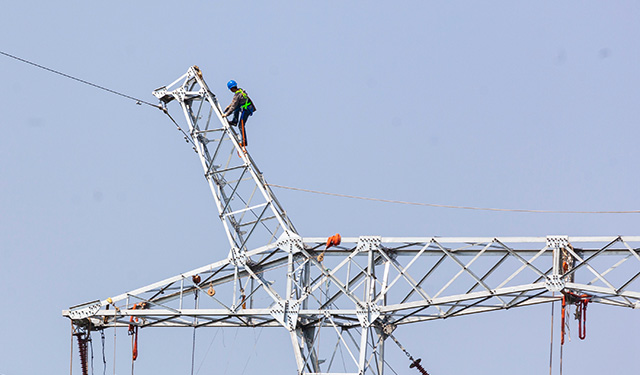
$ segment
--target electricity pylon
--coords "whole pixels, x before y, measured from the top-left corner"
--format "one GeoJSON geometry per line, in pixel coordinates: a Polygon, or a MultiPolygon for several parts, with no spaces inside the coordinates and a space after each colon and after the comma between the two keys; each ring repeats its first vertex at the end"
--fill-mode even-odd
{"type": "Polygon", "coordinates": [[[198,67],[193,66],[179,80],[152,92],[165,106],[174,101],[181,107],[189,129],[188,133],[201,162],[230,245],[225,259],[116,296],[79,305],[62,312],[71,319],[80,338],[83,332],[114,327],[282,327],[290,333],[298,374],[382,374],[388,365],[384,359],[385,342],[398,326],[431,320],[557,301],[564,295],[586,295],[591,302],[638,309],[640,304],[640,236],[572,237],[568,236],[459,238],[451,237],[394,237],[364,236],[331,241],[324,237],[300,237],[249,154],[243,148],[235,131],[223,117],[221,108],[214,94],[208,88],[198,67]],[[338,353],[348,360],[337,361],[338,353]]]}

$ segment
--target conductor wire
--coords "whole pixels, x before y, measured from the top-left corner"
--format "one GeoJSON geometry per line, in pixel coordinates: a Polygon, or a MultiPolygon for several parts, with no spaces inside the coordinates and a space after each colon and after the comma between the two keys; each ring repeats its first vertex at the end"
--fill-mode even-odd
{"type": "Polygon", "coordinates": [[[503,212],[534,213],[561,214],[636,214],[640,213],[640,210],[612,211],[584,211],[562,210],[542,210],[520,209],[498,208],[494,208],[467,206],[448,205],[442,204],[426,203],[384,199],[350,195],[313,190],[273,184],[266,184],[269,186],[284,189],[331,196],[354,199],[373,201],[387,203],[433,207],[438,208],[463,209],[468,210],[494,211],[503,212]]]}
{"type": "Polygon", "coordinates": [[[128,95],[122,93],[93,83],[70,75],[47,67],[33,62],[10,54],[2,51],[0,51],[0,55],[1,54],[14,59],[31,65],[39,68],[62,76],[82,83],[117,95],[133,100],[134,100],[139,104],[145,104],[157,108],[162,109],[161,105],[157,105],[135,97],[128,95]]]}
{"type": "Polygon", "coordinates": [[[87,85],[97,88],[122,97],[136,101],[137,105],[145,104],[155,108],[159,109],[165,113],[177,127],[180,132],[182,132],[186,139],[195,147],[195,144],[192,139],[177,123],[169,114],[166,108],[160,105],[155,104],[108,88],[76,77],[42,65],[36,63],[20,57],[1,51],[0,54],[14,59],[21,62],[31,65],[49,72],[51,72],[87,85]]]}
{"type": "MultiPolygon", "coordinates": [[[[639,214],[640,210],[600,211],[555,210],[507,209],[509,208],[496,208],[463,206],[401,201],[357,196],[343,194],[324,192],[306,189],[285,186],[273,184],[266,184],[269,186],[292,190],[355,199],[410,205],[424,206],[440,208],[475,210],[506,212],[533,213],[564,214],[639,214]]],[[[165,113],[183,134],[187,140],[194,146],[194,151],[198,152],[192,137],[185,132],[169,114],[167,109],[160,105],[154,104],[149,102],[108,88],[76,77],[8,53],[0,51],[0,54],[16,60],[85,84],[134,101],[139,105],[144,104],[159,109],[165,113]]]]}

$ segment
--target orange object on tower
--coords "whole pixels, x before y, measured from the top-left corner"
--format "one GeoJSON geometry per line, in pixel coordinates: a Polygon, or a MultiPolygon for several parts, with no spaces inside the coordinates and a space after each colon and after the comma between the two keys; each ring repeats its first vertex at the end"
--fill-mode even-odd
{"type": "Polygon", "coordinates": [[[332,246],[338,246],[341,242],[341,235],[337,233],[327,239],[326,246],[325,248],[319,256],[318,254],[317,261],[322,262],[324,258],[324,255],[327,249],[332,246]]]}
{"type": "Polygon", "coordinates": [[[341,235],[337,233],[336,234],[328,238],[326,245],[326,249],[325,250],[332,246],[336,246],[340,244],[341,242],[341,235]]]}

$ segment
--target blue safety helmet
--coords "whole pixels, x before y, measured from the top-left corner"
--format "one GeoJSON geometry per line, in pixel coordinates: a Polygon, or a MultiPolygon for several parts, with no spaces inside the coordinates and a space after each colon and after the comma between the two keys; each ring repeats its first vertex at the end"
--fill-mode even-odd
{"type": "Polygon", "coordinates": [[[232,80],[230,80],[229,82],[228,80],[227,86],[229,90],[230,88],[230,90],[235,87],[237,87],[237,85],[236,81],[232,80]]]}

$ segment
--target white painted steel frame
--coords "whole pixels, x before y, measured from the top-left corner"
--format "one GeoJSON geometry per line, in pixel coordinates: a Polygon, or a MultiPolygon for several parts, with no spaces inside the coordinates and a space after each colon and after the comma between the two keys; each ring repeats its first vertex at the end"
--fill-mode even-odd
{"type": "Polygon", "coordinates": [[[259,244],[270,243],[286,232],[295,232],[295,229],[251,158],[240,145],[240,137],[223,116],[223,112],[214,94],[210,91],[203,78],[202,72],[197,66],[193,66],[180,78],[168,85],[155,90],[153,94],[165,105],[173,101],[177,102],[180,106],[189,129],[189,134],[198,154],[208,183],[213,194],[218,212],[230,242],[232,254],[240,256],[248,248],[255,247],[250,240],[252,236],[260,238],[254,242],[259,244]],[[261,237],[254,232],[264,232],[261,237]]]}
{"type": "Polygon", "coordinates": [[[247,260],[260,259],[237,265],[229,258],[117,296],[63,312],[66,317],[90,318],[96,328],[128,326],[131,315],[140,318],[138,325],[144,327],[284,327],[290,331],[299,373],[333,373],[328,364],[336,365],[335,356],[341,351],[347,360],[347,371],[381,373],[385,365],[381,351],[386,336],[383,332],[405,324],[525,306],[559,300],[559,294],[551,294],[558,289],[593,295],[592,302],[640,309],[640,237],[565,237],[576,262],[571,271],[554,273],[554,254],[564,249],[553,245],[552,237],[526,238],[406,238],[361,237],[344,239],[341,245],[326,251],[324,263],[315,258],[324,250],[325,238],[289,238],[246,252],[247,260]],[[134,303],[148,302],[148,310],[131,309],[134,303]],[[193,297],[198,294],[198,308],[184,306],[194,306],[193,297]],[[278,287],[279,281],[288,279],[292,282],[278,287]],[[192,281],[196,274],[202,279],[198,284],[192,281]],[[330,339],[318,340],[321,334],[325,337],[329,333],[330,339]],[[565,282],[573,274],[573,282],[565,282]],[[212,287],[216,294],[206,292],[212,287]],[[238,292],[242,287],[245,298],[238,292]]]}
{"type": "Polygon", "coordinates": [[[593,302],[640,309],[640,237],[570,237],[566,236],[473,238],[455,237],[390,237],[368,236],[344,238],[339,246],[328,249],[322,262],[316,257],[325,250],[326,237],[300,238],[248,153],[244,152],[234,131],[225,119],[215,96],[208,88],[199,69],[195,66],[172,84],[154,91],[154,95],[165,104],[175,101],[180,105],[211,190],[230,245],[228,258],[113,297],[87,303],[62,312],[79,327],[96,330],[133,324],[143,327],[284,327],[289,331],[299,374],[382,374],[388,365],[384,359],[384,340],[400,325],[556,301],[563,291],[590,294],[593,302]],[[133,309],[134,303],[145,307],[133,309]]]}

